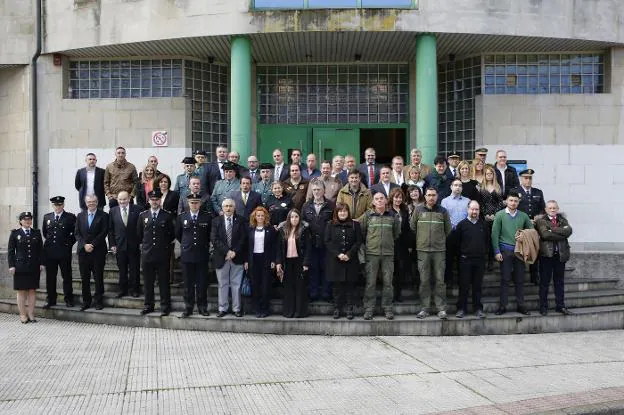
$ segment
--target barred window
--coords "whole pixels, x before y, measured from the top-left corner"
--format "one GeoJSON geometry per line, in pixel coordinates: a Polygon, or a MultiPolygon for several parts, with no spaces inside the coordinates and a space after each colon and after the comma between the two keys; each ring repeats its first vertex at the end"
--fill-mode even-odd
{"type": "Polygon", "coordinates": [[[178,97],[183,95],[183,78],[182,59],[160,59],[156,60],[108,60],[86,61],[69,61],[69,81],[68,98],[76,99],[169,97],[178,97]]]}
{"type": "Polygon", "coordinates": [[[595,53],[579,53],[575,54],[513,54],[485,55],[484,76],[484,94],[591,94],[604,92],[604,55],[595,53]]]}
{"type": "Polygon", "coordinates": [[[258,115],[260,124],[321,124],[344,123],[408,123],[408,96],[409,92],[408,77],[408,64],[343,64],[341,65],[300,65],[278,66],[257,66],[258,115]]]}

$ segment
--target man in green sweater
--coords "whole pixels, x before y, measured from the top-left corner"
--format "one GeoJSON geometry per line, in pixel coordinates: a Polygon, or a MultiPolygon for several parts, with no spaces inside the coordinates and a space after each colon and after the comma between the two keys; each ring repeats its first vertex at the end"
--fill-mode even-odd
{"type": "Polygon", "coordinates": [[[505,314],[508,303],[508,296],[509,282],[513,274],[517,304],[517,311],[525,316],[531,313],[524,307],[524,285],[525,263],[514,255],[514,250],[517,238],[516,233],[520,230],[533,228],[533,225],[527,214],[517,209],[519,202],[519,190],[514,188],[509,190],[506,199],[506,208],[496,213],[492,227],[492,243],[495,254],[495,259],[501,263],[500,305],[495,314],[500,315],[505,314]]]}

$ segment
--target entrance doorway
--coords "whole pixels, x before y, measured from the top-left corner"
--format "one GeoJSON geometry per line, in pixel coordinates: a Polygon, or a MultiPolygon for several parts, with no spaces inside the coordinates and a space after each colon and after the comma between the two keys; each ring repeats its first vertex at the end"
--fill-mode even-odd
{"type": "Polygon", "coordinates": [[[360,159],[365,161],[364,154],[365,150],[370,147],[374,148],[376,152],[376,161],[377,163],[390,165],[393,157],[397,155],[403,156],[406,151],[406,129],[400,128],[392,129],[360,129],[360,159]]]}

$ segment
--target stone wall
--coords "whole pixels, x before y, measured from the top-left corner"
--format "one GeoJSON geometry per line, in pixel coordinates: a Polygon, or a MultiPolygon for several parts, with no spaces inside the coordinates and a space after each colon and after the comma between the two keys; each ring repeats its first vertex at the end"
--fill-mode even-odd
{"type": "Polygon", "coordinates": [[[30,0],[0,0],[0,27],[2,28],[0,33],[0,65],[29,64],[35,49],[34,32],[35,2],[30,0]]]}
{"type": "Polygon", "coordinates": [[[30,72],[27,65],[13,68],[0,69],[0,236],[0,247],[6,247],[10,230],[16,227],[18,214],[25,210],[32,210],[32,190],[31,133],[31,119],[29,95],[30,81],[30,72]]]}

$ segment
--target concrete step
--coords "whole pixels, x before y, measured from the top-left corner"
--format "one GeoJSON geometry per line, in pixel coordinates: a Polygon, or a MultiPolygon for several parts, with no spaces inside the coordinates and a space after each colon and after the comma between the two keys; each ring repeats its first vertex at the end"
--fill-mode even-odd
{"type": "MultiPolygon", "coordinates": [[[[371,321],[365,321],[360,317],[350,321],[343,318],[335,320],[328,316],[313,316],[302,319],[287,319],[276,315],[261,319],[249,315],[239,318],[229,315],[223,318],[216,318],[214,312],[209,318],[196,315],[186,319],[180,319],[177,314],[166,317],[159,317],[158,312],[142,317],[136,309],[120,308],[108,308],[98,311],[92,309],[82,312],[75,308],[58,307],[47,310],[40,309],[43,303],[39,302],[36,309],[36,316],[61,320],[135,327],[207,331],[276,334],[386,336],[395,335],[425,335],[430,336],[453,335],[493,335],[619,329],[624,328],[624,305],[598,306],[574,309],[576,315],[566,316],[556,313],[552,313],[545,317],[535,313],[530,316],[524,316],[517,313],[511,313],[501,316],[488,315],[487,319],[478,319],[472,316],[461,319],[453,317],[443,321],[433,317],[418,321],[413,315],[399,316],[391,321],[378,317],[371,321]]],[[[16,300],[0,300],[0,312],[17,313],[16,300]]]]}
{"type": "MultiPolygon", "coordinates": [[[[566,307],[575,308],[624,304],[624,290],[611,289],[607,290],[582,291],[567,293],[566,298],[566,307]]],[[[128,296],[117,300],[114,293],[104,293],[104,307],[135,309],[139,310],[143,308],[144,302],[144,297],[133,298],[128,296]]],[[[421,310],[421,303],[417,300],[408,300],[394,304],[394,312],[399,315],[415,315],[421,310]]],[[[333,304],[325,301],[316,301],[310,303],[308,308],[311,315],[330,315],[333,311],[333,304]]],[[[499,301],[499,296],[489,296],[482,299],[485,312],[492,313],[498,309],[499,301]]],[[[525,306],[530,310],[539,310],[538,295],[525,295],[525,306]]],[[[182,311],[184,307],[183,297],[178,296],[172,296],[172,309],[176,311],[182,311]]],[[[274,313],[281,314],[282,310],[282,299],[272,299],[271,308],[274,313]]],[[[208,309],[216,312],[218,303],[216,296],[208,296],[208,309]]],[[[456,298],[448,297],[447,313],[456,313],[456,298]]],[[[508,310],[516,310],[515,296],[510,291],[508,310]]],[[[243,297],[243,306],[245,311],[252,312],[251,299],[243,297]]],[[[37,300],[45,301],[46,291],[41,289],[37,293],[37,300]]],[[[57,301],[58,307],[65,308],[62,293],[59,293],[57,301]]],[[[76,305],[81,303],[81,296],[79,291],[74,293],[76,305]]],[[[356,308],[356,313],[362,313],[361,298],[356,308]]],[[[377,311],[381,313],[380,299],[378,294],[377,311]]],[[[554,299],[550,303],[554,306],[554,299]]],[[[156,303],[159,298],[156,294],[156,303]]]]}
{"type": "MultiPolygon", "coordinates": [[[[565,292],[571,292],[612,289],[616,288],[619,281],[616,279],[603,279],[572,278],[566,279],[565,292]]],[[[482,290],[483,296],[495,296],[499,295],[500,289],[500,283],[497,281],[488,281],[483,284],[482,290]]],[[[112,292],[116,293],[119,291],[117,279],[105,278],[104,283],[105,292],[112,292]]],[[[417,298],[418,294],[415,290],[407,285],[402,291],[402,298],[407,300],[417,298]]],[[[539,287],[527,281],[524,285],[525,295],[539,294],[539,287]]],[[[182,284],[172,284],[170,288],[172,296],[182,296],[184,291],[182,284]]],[[[208,296],[217,296],[218,286],[215,281],[209,284],[208,291],[208,296]]],[[[282,298],[282,290],[280,284],[275,284],[273,291],[273,298],[282,298]]],[[[447,290],[448,297],[457,297],[459,293],[457,285],[447,290]]],[[[73,278],[73,285],[74,291],[80,291],[82,286],[82,281],[78,278],[73,278]]],[[[360,291],[364,288],[360,287],[360,291]]],[[[513,284],[510,288],[513,288],[513,284]]]]}

